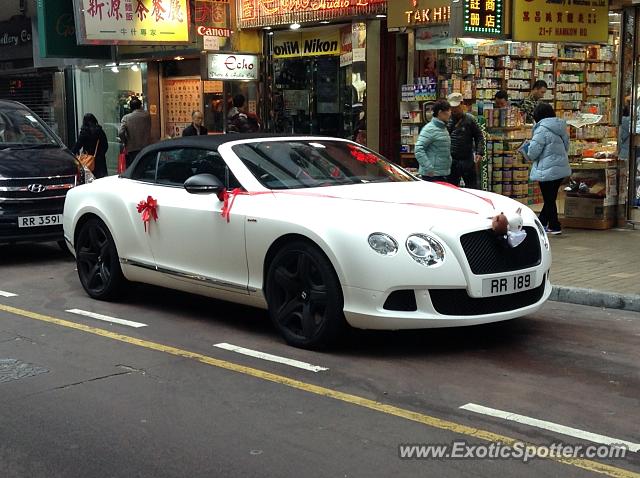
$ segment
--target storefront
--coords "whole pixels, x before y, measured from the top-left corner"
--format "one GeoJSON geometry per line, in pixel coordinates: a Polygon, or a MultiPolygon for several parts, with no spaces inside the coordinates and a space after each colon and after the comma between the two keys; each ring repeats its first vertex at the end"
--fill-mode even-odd
{"type": "Polygon", "coordinates": [[[26,105],[42,118],[57,134],[66,140],[64,97],[64,75],[55,68],[35,68],[33,54],[32,19],[24,15],[17,15],[0,23],[0,98],[17,101],[26,105]]]}
{"type": "Polygon", "coordinates": [[[537,210],[542,200],[538,186],[528,180],[530,167],[516,150],[523,140],[531,137],[531,129],[519,107],[528,96],[535,81],[544,79],[549,87],[543,99],[553,105],[557,114],[570,124],[570,160],[574,175],[561,189],[559,208],[566,226],[603,229],[611,227],[626,220],[626,163],[618,160],[617,142],[622,112],[618,79],[620,51],[620,17],[609,12],[606,2],[588,1],[588,5],[554,6],[542,0],[523,2],[463,0],[451,9],[438,0],[402,1],[390,5],[388,22],[391,28],[407,31],[408,53],[407,76],[410,80],[401,86],[401,164],[415,168],[414,149],[420,129],[429,118],[429,109],[434,100],[455,92],[463,94],[467,111],[475,115],[488,132],[487,151],[478,171],[482,188],[511,197],[537,210]],[[499,89],[507,92],[511,105],[507,108],[495,108],[493,99],[499,89]]]}
{"type": "Polygon", "coordinates": [[[242,0],[238,23],[244,29],[261,29],[263,33],[265,62],[264,122],[266,130],[281,133],[316,134],[349,138],[376,147],[378,142],[379,90],[380,83],[378,46],[381,19],[385,17],[386,0],[365,0],[341,2],[342,6],[306,7],[287,2],[277,2],[268,9],[261,1],[242,0]],[[367,131],[374,131],[373,138],[367,131]],[[369,77],[374,76],[372,85],[369,77]]]}

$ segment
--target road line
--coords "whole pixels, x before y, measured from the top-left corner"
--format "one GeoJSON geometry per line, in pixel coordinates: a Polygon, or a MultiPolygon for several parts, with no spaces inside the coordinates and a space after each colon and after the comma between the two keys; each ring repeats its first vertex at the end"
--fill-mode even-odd
{"type": "Polygon", "coordinates": [[[624,445],[631,451],[636,452],[640,451],[640,444],[606,436],[593,433],[570,427],[509,412],[495,409],[471,403],[459,407],[462,409],[511,421],[542,429],[548,430],[556,433],[606,445],[624,445]]]}
{"type": "MultiPolygon", "coordinates": [[[[155,351],[172,355],[178,357],[191,359],[211,366],[279,384],[320,396],[334,399],[338,401],[365,408],[425,425],[432,428],[443,430],[490,442],[499,442],[512,446],[523,441],[514,438],[405,409],[373,400],[304,382],[284,376],[237,364],[182,349],[108,331],[34,312],[0,304],[0,311],[67,328],[77,330],[155,351]]],[[[640,478],[640,473],[586,459],[577,458],[551,457],[547,452],[546,459],[615,478],[640,478]]],[[[544,448],[528,443],[526,448],[537,454],[539,449],[544,448]]]]}
{"type": "Polygon", "coordinates": [[[314,372],[317,372],[329,370],[328,368],[323,367],[296,360],[270,354],[241,347],[226,343],[213,344],[215,347],[234,352],[268,361],[279,363],[295,367],[314,372]]]}
{"type": "Polygon", "coordinates": [[[112,323],[114,323],[131,327],[138,328],[147,326],[147,324],[125,320],[92,312],[79,309],[67,309],[66,312],[89,317],[94,319],[112,323]]]}
{"type": "Polygon", "coordinates": [[[5,291],[1,291],[0,289],[0,296],[7,297],[13,297],[17,296],[17,294],[5,291]]]}

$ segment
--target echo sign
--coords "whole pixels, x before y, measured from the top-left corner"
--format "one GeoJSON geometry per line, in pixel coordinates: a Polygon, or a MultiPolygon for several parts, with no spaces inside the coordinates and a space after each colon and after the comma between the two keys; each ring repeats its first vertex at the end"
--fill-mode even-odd
{"type": "Polygon", "coordinates": [[[208,80],[257,80],[259,76],[259,59],[257,55],[217,54],[208,54],[208,80]]]}

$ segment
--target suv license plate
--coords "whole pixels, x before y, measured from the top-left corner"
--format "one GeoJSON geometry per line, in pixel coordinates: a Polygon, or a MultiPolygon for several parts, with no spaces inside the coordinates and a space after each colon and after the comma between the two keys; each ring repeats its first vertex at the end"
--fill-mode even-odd
{"type": "Polygon", "coordinates": [[[28,216],[18,217],[18,228],[37,227],[45,226],[62,225],[62,214],[56,214],[52,215],[28,216]]]}
{"type": "Polygon", "coordinates": [[[535,287],[535,272],[530,272],[528,273],[511,275],[487,279],[483,279],[482,286],[482,296],[487,297],[511,294],[531,289],[535,287]]]}

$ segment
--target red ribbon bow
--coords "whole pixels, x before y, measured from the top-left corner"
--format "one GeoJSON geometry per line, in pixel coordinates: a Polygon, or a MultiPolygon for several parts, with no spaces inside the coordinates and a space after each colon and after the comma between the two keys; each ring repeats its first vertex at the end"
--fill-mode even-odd
{"type": "Polygon", "coordinates": [[[150,196],[148,196],[146,201],[143,200],[138,203],[137,207],[137,211],[141,214],[145,229],[145,232],[147,232],[147,224],[150,223],[152,217],[156,222],[158,217],[157,212],[157,206],[158,208],[157,200],[150,196]]]}
{"type": "Polygon", "coordinates": [[[221,212],[221,216],[226,219],[227,223],[230,222],[230,217],[231,209],[235,200],[236,196],[242,194],[248,194],[240,188],[234,188],[231,192],[226,188],[224,188],[221,193],[218,194],[218,199],[223,202],[223,204],[221,212]]]}

